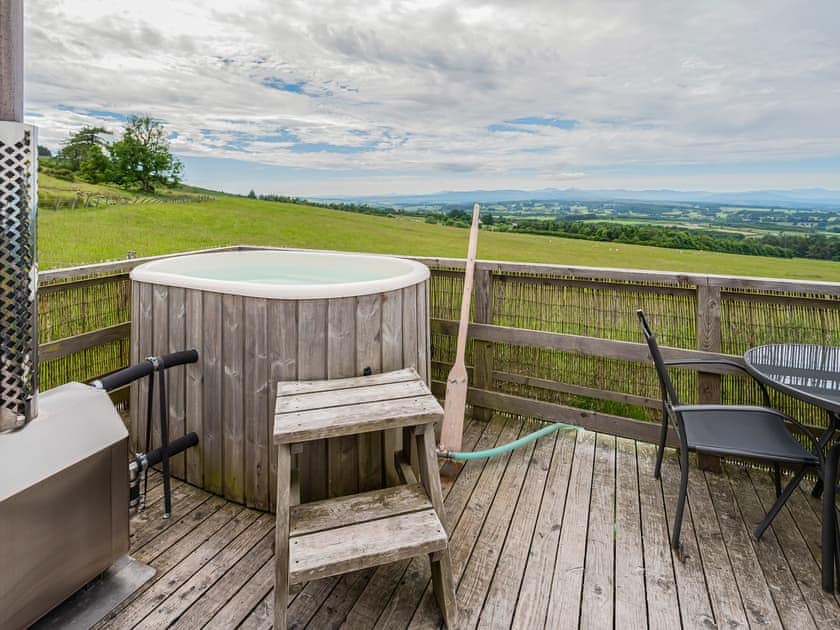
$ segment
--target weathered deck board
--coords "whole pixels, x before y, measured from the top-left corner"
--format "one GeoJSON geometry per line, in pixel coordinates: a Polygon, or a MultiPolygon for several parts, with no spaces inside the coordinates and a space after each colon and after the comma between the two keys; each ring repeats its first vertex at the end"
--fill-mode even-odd
{"type": "Polygon", "coordinates": [[[243,611],[252,611],[256,609],[263,599],[269,596],[273,587],[274,571],[274,557],[272,556],[234,596],[227,600],[204,627],[208,629],[223,630],[234,627],[242,621],[243,611]]]}
{"type": "MultiPolygon", "coordinates": [[[[800,589],[793,575],[772,526],[764,534],[760,543],[752,542],[761,566],[770,591],[774,598],[783,625],[788,628],[816,629],[816,626],[800,589]]],[[[735,494],[746,530],[751,530],[762,520],[764,513],[746,470],[727,465],[727,476],[735,494]]]]}
{"type": "Polygon", "coordinates": [[[504,540],[498,566],[493,577],[487,597],[487,604],[480,611],[479,628],[509,627],[515,611],[516,601],[504,595],[519,591],[529,556],[521,551],[530,547],[534,533],[538,515],[545,491],[546,480],[556,441],[556,435],[551,435],[540,439],[536,444],[513,517],[512,523],[504,540]]]}
{"type": "Polygon", "coordinates": [[[653,478],[656,450],[656,446],[637,442],[637,454],[642,532],[644,543],[645,583],[647,602],[648,624],[650,628],[667,630],[680,627],[680,610],[669,538],[672,522],[667,519],[664,505],[661,483],[653,478]]]}
{"type": "Polygon", "coordinates": [[[715,504],[712,500],[704,475],[699,471],[694,470],[689,476],[688,489],[691,512],[694,523],[698,546],[703,564],[703,569],[707,576],[707,583],[717,625],[729,628],[747,628],[748,624],[744,607],[717,517],[715,504]]]}
{"type": "Polygon", "coordinates": [[[719,524],[750,627],[781,628],[782,624],[768,586],[766,580],[756,580],[755,575],[761,575],[761,567],[752,544],[753,538],[743,526],[731,488],[725,476],[707,473],[705,475],[710,494],[715,506],[719,524]]]}
{"type": "MultiPolygon", "coordinates": [[[[480,533],[475,542],[468,562],[462,575],[457,591],[457,598],[460,612],[459,622],[463,628],[473,628],[477,624],[489,586],[497,568],[500,554],[508,534],[515,507],[519,498],[535,445],[531,443],[513,452],[510,459],[480,533]]],[[[524,527],[521,522],[516,524],[517,529],[524,527]]]]}
{"type": "Polygon", "coordinates": [[[268,561],[273,555],[272,542],[273,534],[270,526],[266,535],[243,556],[239,560],[235,560],[232,567],[206,591],[201,591],[193,585],[180,589],[178,607],[190,606],[183,615],[170,614],[164,620],[178,619],[171,627],[187,630],[202,627],[244,586],[250,581],[260,566],[268,561]],[[191,594],[187,597],[183,595],[185,591],[191,594]]]}
{"type": "MultiPolygon", "coordinates": [[[[471,541],[462,532],[478,520],[478,528],[493,496],[491,487],[496,487],[501,474],[494,480],[481,486],[481,481],[485,479],[484,472],[491,465],[483,461],[469,462],[461,471],[452,489],[444,502],[445,512],[444,525],[450,535],[450,552],[455,574],[459,576],[471,549],[471,541]],[[469,502],[471,513],[464,512],[469,502]],[[466,540],[464,544],[456,542],[462,539],[466,540]]],[[[405,575],[377,621],[376,628],[407,627],[420,604],[425,600],[427,611],[433,608],[431,592],[431,575],[428,563],[414,558],[410,563],[405,575]]],[[[488,426],[486,447],[480,440],[478,448],[486,448],[517,438],[519,427],[503,420],[495,420],[488,426]]],[[[507,462],[495,461],[495,469],[507,462]]]]}
{"type": "MultiPolygon", "coordinates": [[[[231,581],[236,582],[236,569],[238,561],[249,556],[255,547],[258,547],[256,563],[263,561],[270,555],[273,526],[272,520],[269,515],[263,515],[256,520],[195,573],[164,601],[158,604],[154,611],[145,618],[143,623],[149,627],[169,627],[183,615],[191,605],[206,594],[208,600],[202,603],[201,608],[212,606],[218,589],[213,588],[224,577],[229,578],[221,586],[226,588],[231,581]]],[[[197,625],[187,625],[189,629],[197,625]]]]}
{"type": "MultiPolygon", "coordinates": [[[[808,541],[804,539],[787,506],[775,518],[772,526],[785,557],[797,581],[817,626],[821,628],[840,628],[840,609],[835,598],[821,590],[819,568],[809,549],[808,541]]],[[[763,512],[767,510],[775,500],[775,494],[772,484],[768,482],[766,473],[751,471],[749,475],[760,500],[763,512]]]]}
{"type": "MultiPolygon", "coordinates": [[[[567,491],[576,442],[574,434],[558,436],[550,466],[544,495],[533,538],[528,555],[528,559],[516,606],[512,627],[525,629],[543,626],[545,622],[557,548],[567,496],[567,491]]],[[[521,554],[525,554],[526,550],[522,549],[521,554]]]]}
{"type": "MultiPolygon", "coordinates": [[[[585,432],[562,431],[502,458],[467,463],[456,478],[441,481],[463,627],[493,628],[710,627],[840,628],[840,606],[833,595],[821,593],[818,561],[820,516],[806,488],[798,492],[759,542],[750,533],[774,498],[772,482],[767,474],[727,465],[721,475],[692,470],[680,557],[670,549],[668,536],[676,500],[679,465],[673,450],[666,454],[661,482],[652,478],[656,446],[585,432]]],[[[132,519],[132,554],[155,567],[158,573],[138,593],[96,626],[100,628],[153,627],[270,629],[272,624],[273,582],[272,518],[179,482],[173,483],[173,518],[163,521],[160,476],[152,472],[147,510],[132,519]]],[[[443,624],[432,593],[428,561],[418,558],[291,587],[288,614],[290,628],[439,628],[443,624]]],[[[473,421],[466,426],[465,447],[478,450],[506,442],[532,428],[520,420],[496,416],[487,423],[473,421]]]]}
{"type": "Polygon", "coordinates": [[[638,602],[646,600],[644,573],[644,558],[639,499],[638,473],[635,442],[619,437],[616,442],[616,510],[615,603],[615,617],[631,628],[643,628],[647,621],[645,609],[639,606],[638,602]]]}
{"type": "Polygon", "coordinates": [[[167,571],[159,570],[153,579],[151,584],[130,603],[103,626],[107,628],[119,628],[132,627],[142,621],[197,571],[205,565],[223,548],[257,519],[259,513],[240,511],[233,518],[218,529],[197,548],[167,571]]]}
{"type": "Polygon", "coordinates": [[[592,481],[596,435],[589,432],[578,432],[577,441],[568,492],[566,510],[560,535],[559,546],[553,572],[546,625],[547,628],[569,628],[578,626],[580,614],[587,536],[587,528],[592,481]]]}
{"type": "Polygon", "coordinates": [[[581,609],[581,625],[585,627],[607,627],[612,624],[614,616],[614,585],[615,553],[614,541],[615,527],[615,472],[616,444],[613,436],[598,433],[596,443],[591,496],[589,508],[589,522],[586,540],[586,561],[583,586],[583,597],[581,609]]]}
{"type": "MultiPolygon", "coordinates": [[[[453,575],[453,579],[457,585],[463,576],[474,545],[489,513],[499,487],[503,481],[508,464],[514,456],[509,453],[499,456],[488,461],[464,511],[449,541],[453,575]]],[[[423,596],[412,617],[408,628],[427,627],[440,619],[440,612],[434,599],[430,582],[424,591],[423,596]]],[[[509,421],[502,432],[499,442],[506,443],[517,439],[522,429],[522,424],[509,421]]]]}
{"type": "MultiPolygon", "coordinates": [[[[684,629],[707,628],[716,621],[710,600],[693,521],[691,499],[689,498],[684,515],[681,534],[681,558],[673,564],[679,596],[680,612],[684,629]]],[[[669,531],[672,527],[677,501],[680,477],[680,467],[677,455],[668,453],[663,459],[662,472],[662,485],[669,531]]]]}

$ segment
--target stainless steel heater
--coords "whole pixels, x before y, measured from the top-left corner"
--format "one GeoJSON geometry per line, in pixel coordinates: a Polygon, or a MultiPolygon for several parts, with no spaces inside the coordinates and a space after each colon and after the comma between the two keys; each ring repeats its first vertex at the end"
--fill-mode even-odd
{"type": "Polygon", "coordinates": [[[106,392],[78,383],[69,383],[44,393],[39,416],[20,430],[0,435],[0,572],[0,629],[25,628],[105,570],[129,550],[129,532],[128,433],[106,392]]]}

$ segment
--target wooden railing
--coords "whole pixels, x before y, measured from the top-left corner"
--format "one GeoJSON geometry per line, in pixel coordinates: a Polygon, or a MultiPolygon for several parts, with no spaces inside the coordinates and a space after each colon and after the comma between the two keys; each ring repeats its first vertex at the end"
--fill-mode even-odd
{"type": "MultiPolygon", "coordinates": [[[[468,401],[479,416],[495,411],[574,423],[598,431],[652,442],[658,436],[659,389],[635,313],[637,307],[645,310],[667,358],[729,357],[738,360],[750,346],[783,341],[840,345],[840,284],[707,275],[483,261],[477,263],[468,355],[470,382],[468,401]]],[[[43,390],[69,380],[87,381],[129,363],[130,291],[128,271],[149,258],[45,272],[41,276],[41,381],[43,390]]],[[[440,395],[454,352],[465,261],[456,259],[416,258],[433,269],[430,288],[433,387],[440,395]]],[[[687,401],[758,401],[757,392],[747,380],[723,371],[700,373],[685,371],[676,377],[679,393],[687,401]]],[[[818,428],[826,421],[818,411],[780,396],[773,402],[818,428]]]]}
{"type": "MultiPolygon", "coordinates": [[[[642,307],[663,346],[665,359],[725,357],[738,361],[751,346],[784,341],[840,345],[840,284],[707,275],[481,261],[477,262],[468,363],[472,366],[468,399],[482,415],[487,409],[577,424],[590,429],[647,441],[656,441],[661,403],[659,387],[635,311],[642,307]]],[[[431,292],[433,386],[441,394],[453,354],[464,267],[463,260],[427,258],[421,260],[433,269],[431,292]]],[[[712,370],[701,373],[685,371],[676,377],[680,396],[687,402],[758,402],[758,389],[734,371],[712,370]]],[[[778,395],[773,402],[819,429],[826,420],[817,409],[778,395]]]]}

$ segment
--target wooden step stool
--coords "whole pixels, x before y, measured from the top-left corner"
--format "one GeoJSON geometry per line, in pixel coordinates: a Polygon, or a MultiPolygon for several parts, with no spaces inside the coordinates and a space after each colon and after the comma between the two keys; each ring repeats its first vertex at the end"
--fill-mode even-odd
{"type": "Polygon", "coordinates": [[[277,488],[274,625],[278,629],[287,627],[286,617],[289,585],[393,562],[425,554],[430,558],[434,591],[447,627],[456,628],[457,607],[448,548],[448,536],[442,523],[443,503],[435,449],[434,423],[442,420],[443,410],[415,369],[406,369],[388,373],[355,378],[278,384],[273,443],[277,445],[277,488]],[[298,445],[309,441],[393,429],[413,429],[417,447],[421,483],[404,485],[293,506],[291,455],[298,445]]]}

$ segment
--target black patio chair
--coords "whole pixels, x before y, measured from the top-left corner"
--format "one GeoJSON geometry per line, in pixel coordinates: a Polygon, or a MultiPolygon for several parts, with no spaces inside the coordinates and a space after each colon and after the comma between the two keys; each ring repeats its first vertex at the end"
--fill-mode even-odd
{"type": "Polygon", "coordinates": [[[692,360],[664,361],[655,338],[641,310],[636,310],[659,378],[662,395],[662,423],[654,477],[659,480],[664,449],[667,440],[669,420],[673,425],[679,437],[681,477],[677,506],[671,538],[671,548],[678,549],[689,475],[688,454],[694,452],[722,456],[739,457],[762,460],[773,464],[777,499],[754,532],[755,539],[759,539],[800,482],[809,467],[814,467],[821,474],[823,457],[816,438],[810,429],[791,417],[770,407],[770,398],[765,386],[756,380],[761,389],[765,406],[705,404],[699,405],[684,405],[680,403],[668,372],[668,367],[696,367],[704,365],[724,365],[748,373],[743,366],[727,359],[711,360],[700,359],[692,360]],[[785,422],[793,424],[810,439],[815,448],[810,452],[794,438],[785,422]],[[780,464],[791,466],[797,471],[782,491],[780,464]]]}

